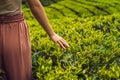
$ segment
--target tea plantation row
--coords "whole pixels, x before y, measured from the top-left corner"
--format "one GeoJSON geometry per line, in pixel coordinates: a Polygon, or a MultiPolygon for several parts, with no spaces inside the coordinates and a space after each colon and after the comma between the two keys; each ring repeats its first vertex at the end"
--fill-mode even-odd
{"type": "MultiPolygon", "coordinates": [[[[44,6],[46,12],[49,19],[60,18],[62,19],[64,17],[71,17],[75,18],[80,17],[87,17],[99,15],[109,15],[115,13],[119,13],[120,11],[120,7],[119,9],[120,4],[119,0],[40,0],[41,2],[44,6]]],[[[26,11],[28,11],[27,8],[26,11]]]]}

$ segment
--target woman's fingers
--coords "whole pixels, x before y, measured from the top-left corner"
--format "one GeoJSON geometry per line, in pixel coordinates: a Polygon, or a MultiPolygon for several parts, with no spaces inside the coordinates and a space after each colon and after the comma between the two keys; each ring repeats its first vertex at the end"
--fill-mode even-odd
{"type": "Polygon", "coordinates": [[[61,41],[65,47],[69,47],[69,46],[66,40],[62,39],[61,40],[61,41]]]}
{"type": "Polygon", "coordinates": [[[60,47],[66,49],[62,42],[61,41],[57,41],[60,47]]]}
{"type": "Polygon", "coordinates": [[[68,48],[68,46],[64,41],[60,41],[65,48],[68,48]]]}
{"type": "Polygon", "coordinates": [[[69,46],[66,40],[63,39],[63,38],[56,34],[55,34],[51,36],[50,35],[51,40],[58,43],[60,48],[62,48],[66,49],[68,46],[69,48],[69,46]]]}
{"type": "Polygon", "coordinates": [[[61,40],[57,41],[60,47],[65,49],[70,46],[68,44],[64,39],[63,39],[59,39],[61,40]]]}

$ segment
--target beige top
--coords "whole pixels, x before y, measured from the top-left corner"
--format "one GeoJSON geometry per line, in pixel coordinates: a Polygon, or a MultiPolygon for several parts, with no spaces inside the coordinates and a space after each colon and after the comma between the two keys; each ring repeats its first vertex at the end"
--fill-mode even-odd
{"type": "Polygon", "coordinates": [[[6,14],[9,15],[14,15],[20,12],[22,12],[22,0],[0,0],[0,15],[6,14]]]}

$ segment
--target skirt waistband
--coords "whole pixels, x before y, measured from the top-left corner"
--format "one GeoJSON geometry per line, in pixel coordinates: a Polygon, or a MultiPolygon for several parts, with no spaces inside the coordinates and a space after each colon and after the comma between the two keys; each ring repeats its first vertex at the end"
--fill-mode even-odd
{"type": "Polygon", "coordinates": [[[23,13],[19,13],[17,14],[16,14],[12,16],[4,15],[0,15],[0,23],[9,23],[18,22],[24,20],[24,14],[23,13]]]}

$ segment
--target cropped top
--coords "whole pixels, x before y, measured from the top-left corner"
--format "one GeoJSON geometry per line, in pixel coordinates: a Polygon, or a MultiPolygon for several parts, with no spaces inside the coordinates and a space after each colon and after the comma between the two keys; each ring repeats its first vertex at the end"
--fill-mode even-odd
{"type": "Polygon", "coordinates": [[[10,15],[14,15],[20,12],[22,12],[22,0],[0,0],[0,15],[5,15],[3,14],[10,15]]]}

